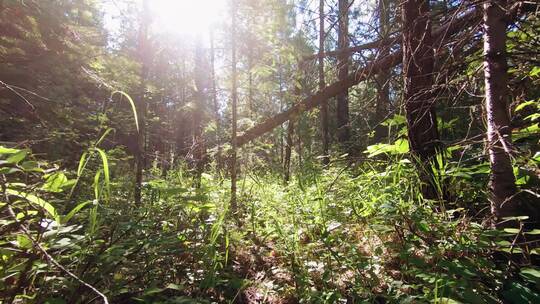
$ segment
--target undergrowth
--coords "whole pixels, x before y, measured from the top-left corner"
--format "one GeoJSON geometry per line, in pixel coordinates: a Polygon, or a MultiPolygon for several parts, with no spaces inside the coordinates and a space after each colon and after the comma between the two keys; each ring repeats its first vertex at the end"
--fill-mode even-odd
{"type": "Polygon", "coordinates": [[[165,174],[156,166],[148,172],[148,181],[144,186],[144,202],[138,207],[131,200],[132,190],[128,164],[122,150],[104,151],[96,148],[88,150],[76,171],[64,170],[53,164],[41,161],[27,149],[0,149],[2,198],[0,286],[4,303],[89,303],[103,300],[82,281],[106,295],[110,303],[539,303],[540,269],[534,266],[539,251],[533,246],[540,231],[527,229],[528,216],[514,218],[518,226],[499,230],[492,229],[485,219],[487,201],[484,192],[487,173],[482,164],[464,166],[450,163],[439,176],[454,194],[453,200],[444,204],[422,198],[419,179],[412,163],[401,155],[389,162],[386,155],[366,164],[340,166],[335,164],[324,170],[316,165],[307,165],[286,185],[279,176],[248,171],[240,182],[239,211],[234,215],[229,209],[229,184],[215,170],[201,175],[200,189],[187,165],[179,165],[165,174]]]}

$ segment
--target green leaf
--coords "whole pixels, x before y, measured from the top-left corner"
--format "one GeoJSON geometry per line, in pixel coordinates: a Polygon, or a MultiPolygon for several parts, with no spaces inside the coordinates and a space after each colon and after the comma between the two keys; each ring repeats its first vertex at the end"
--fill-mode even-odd
{"type": "Polygon", "coordinates": [[[86,160],[88,153],[89,152],[84,152],[81,157],[79,162],[77,172],[77,176],[81,176],[85,166],[86,166],[86,160]]]}
{"type": "Polygon", "coordinates": [[[7,161],[8,163],[13,164],[17,164],[24,159],[25,159],[29,151],[25,149],[26,150],[20,150],[20,151],[15,153],[8,158],[7,161]]]}
{"type": "Polygon", "coordinates": [[[62,224],[64,224],[68,223],[71,218],[75,215],[83,208],[87,205],[93,202],[89,201],[86,201],[88,202],[84,202],[78,205],[70,211],[67,215],[62,218],[62,224]]]}
{"type": "Polygon", "coordinates": [[[136,107],[134,102],[130,96],[124,92],[122,91],[116,91],[111,94],[111,98],[116,94],[118,94],[126,98],[130,104],[131,105],[134,118],[136,126],[137,132],[139,132],[139,125],[136,107]]]}
{"type": "Polygon", "coordinates": [[[185,288],[184,286],[171,283],[166,286],[166,289],[171,289],[175,290],[180,291],[184,290],[185,288]]]}
{"type": "Polygon", "coordinates": [[[514,228],[505,228],[504,231],[505,232],[513,234],[518,234],[520,231],[520,229],[514,228]]]}
{"type": "Polygon", "coordinates": [[[444,297],[440,297],[439,299],[438,297],[438,301],[432,301],[432,303],[445,304],[459,304],[463,303],[456,300],[449,298],[444,297]]]}
{"type": "Polygon", "coordinates": [[[19,197],[24,199],[32,204],[37,206],[41,208],[49,214],[55,221],[60,222],[59,217],[56,211],[56,210],[51,204],[44,200],[32,194],[28,194],[20,191],[8,188],[6,191],[7,194],[19,197]]]}
{"type": "Polygon", "coordinates": [[[407,139],[401,139],[396,140],[394,144],[384,144],[384,143],[368,146],[364,153],[369,153],[368,158],[385,153],[388,154],[403,154],[409,152],[409,145],[407,139]]]}
{"type": "Polygon", "coordinates": [[[540,73],[540,66],[534,66],[529,73],[529,76],[534,77],[539,75],[540,73]]]}
{"type": "Polygon", "coordinates": [[[98,148],[95,148],[98,152],[99,153],[102,160],[104,176],[105,184],[107,190],[107,194],[110,194],[110,177],[108,159],[106,153],[102,150],[98,148]]]}
{"type": "Polygon", "coordinates": [[[50,192],[56,192],[54,193],[62,192],[64,187],[70,184],[68,179],[63,172],[58,172],[50,175],[46,178],[46,182],[45,183],[42,187],[42,191],[43,190],[50,192]]]}
{"type": "Polygon", "coordinates": [[[522,268],[520,272],[520,275],[527,279],[527,280],[536,284],[539,282],[540,282],[540,272],[538,269],[534,268],[522,268]]]}
{"type": "Polygon", "coordinates": [[[397,114],[381,123],[381,125],[388,126],[397,126],[406,124],[406,117],[402,115],[397,114]]]}
{"type": "Polygon", "coordinates": [[[536,104],[536,101],[532,100],[531,101],[527,101],[522,103],[517,106],[516,105],[515,112],[516,112],[520,111],[526,107],[532,105],[536,104]]]}
{"type": "Polygon", "coordinates": [[[32,246],[32,242],[27,236],[23,234],[19,234],[18,236],[17,234],[17,242],[19,246],[20,247],[26,249],[31,248],[32,246]]]}
{"type": "Polygon", "coordinates": [[[508,301],[506,302],[514,304],[531,303],[540,303],[540,296],[527,287],[516,282],[512,282],[508,290],[503,291],[503,297],[508,301]]]}
{"type": "Polygon", "coordinates": [[[9,148],[2,146],[0,146],[0,154],[13,154],[18,152],[22,150],[17,149],[9,148]]]}

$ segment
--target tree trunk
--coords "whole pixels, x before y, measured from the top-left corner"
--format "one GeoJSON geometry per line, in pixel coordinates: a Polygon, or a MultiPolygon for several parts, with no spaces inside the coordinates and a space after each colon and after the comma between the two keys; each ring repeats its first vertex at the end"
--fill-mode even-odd
{"type": "Polygon", "coordinates": [[[218,146],[216,156],[216,168],[218,172],[221,172],[222,166],[222,157],[221,134],[221,119],[219,111],[219,107],[217,97],[217,88],[215,70],[215,54],[214,37],[212,29],[210,32],[210,60],[211,68],[210,66],[211,74],[211,85],[213,109],[215,117],[214,117],[216,125],[216,136],[215,141],[218,146]]]}
{"type": "Polygon", "coordinates": [[[148,36],[148,29],[150,22],[149,0],[144,0],[142,10],[142,18],[139,32],[138,43],[140,61],[142,62],[140,93],[139,101],[137,105],[137,112],[139,124],[139,129],[137,137],[137,147],[135,169],[135,175],[134,200],[136,205],[140,205],[142,197],[141,196],[142,188],[143,172],[145,164],[146,144],[145,145],[146,127],[146,83],[148,76],[149,55],[148,36]]]}
{"type": "Polygon", "coordinates": [[[294,120],[290,119],[287,131],[286,147],[285,151],[284,170],[284,179],[285,183],[288,183],[290,179],[291,159],[292,150],[293,144],[293,140],[295,124],[294,120]]]}
{"type": "MultiPolygon", "coordinates": [[[[349,111],[348,94],[348,88],[345,88],[337,97],[337,108],[336,112],[337,116],[337,136],[339,143],[343,145],[348,143],[350,139],[349,111]]],[[[347,49],[349,45],[348,30],[348,20],[349,0],[339,0],[338,3],[339,14],[338,39],[338,49],[342,51],[347,49]]],[[[341,81],[348,77],[349,65],[349,54],[345,53],[340,53],[337,58],[338,70],[338,80],[341,81]]]]}
{"type": "MultiPolygon", "coordinates": [[[[319,92],[322,92],[326,87],[325,79],[324,62],[324,56],[321,55],[324,53],[325,35],[325,23],[324,0],[320,0],[319,5],[319,56],[318,60],[319,88],[319,92]]],[[[329,163],[329,130],[328,107],[328,100],[322,100],[320,108],[320,116],[321,124],[323,164],[326,165],[329,163]]]]}
{"type": "MultiPolygon", "coordinates": [[[[386,118],[388,114],[389,102],[389,87],[390,73],[387,69],[379,73],[376,78],[377,90],[377,101],[375,115],[375,134],[374,136],[375,142],[379,142],[386,134],[387,128],[381,124],[386,118]]],[[[379,32],[380,40],[384,40],[388,38],[389,34],[389,4],[388,0],[379,0],[378,6],[379,22],[379,32]]],[[[382,45],[379,50],[379,56],[383,58],[389,55],[390,50],[388,45],[382,45]]]]}
{"type": "MultiPolygon", "coordinates": [[[[313,95],[304,99],[290,108],[265,120],[257,125],[245,131],[237,140],[240,146],[274,129],[290,119],[293,115],[297,115],[303,112],[308,111],[322,104],[327,100],[336,96],[345,89],[353,86],[367,79],[372,75],[393,67],[402,62],[403,54],[401,50],[397,50],[384,58],[378,58],[368,63],[362,68],[357,69],[354,73],[350,73],[347,79],[336,82],[313,95]]],[[[437,37],[434,44],[437,44],[463,29],[473,25],[477,20],[478,14],[476,10],[471,10],[461,16],[461,17],[454,19],[434,32],[432,36],[437,37]]]]}
{"type": "Polygon", "coordinates": [[[193,119],[193,143],[196,178],[194,187],[199,188],[201,183],[201,178],[206,162],[206,147],[203,136],[203,115],[206,102],[206,92],[207,82],[204,76],[206,70],[203,61],[204,56],[200,39],[197,39],[195,53],[195,77],[196,91],[194,112],[193,119]]]}
{"type": "Polygon", "coordinates": [[[431,28],[431,22],[429,18],[429,0],[405,0],[402,5],[403,31],[403,63],[405,107],[408,127],[409,144],[411,152],[416,159],[423,184],[422,191],[425,198],[433,199],[437,198],[437,190],[432,167],[434,160],[439,148],[439,137],[435,110],[433,88],[434,56],[431,28]]]}
{"type": "Polygon", "coordinates": [[[498,219],[516,214],[511,199],[516,192],[516,188],[511,159],[511,153],[512,145],[508,103],[508,92],[507,87],[508,81],[506,55],[506,29],[505,12],[506,0],[491,0],[484,3],[484,50],[485,100],[487,127],[487,139],[491,171],[489,184],[491,208],[494,218],[498,219]]]}
{"type": "Polygon", "coordinates": [[[231,11],[231,16],[232,20],[231,27],[231,59],[232,69],[231,73],[232,83],[231,93],[232,105],[232,132],[231,137],[232,141],[231,162],[231,211],[233,215],[237,213],[238,206],[237,205],[237,145],[237,98],[238,100],[237,91],[237,74],[236,41],[236,0],[232,0],[231,11]]]}

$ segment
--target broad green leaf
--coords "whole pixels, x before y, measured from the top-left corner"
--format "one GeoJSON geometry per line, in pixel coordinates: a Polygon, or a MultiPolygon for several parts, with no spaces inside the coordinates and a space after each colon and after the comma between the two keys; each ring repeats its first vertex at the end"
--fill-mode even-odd
{"type": "Polygon", "coordinates": [[[519,229],[515,228],[505,228],[504,231],[505,232],[513,234],[517,234],[521,231],[519,229]]]}
{"type": "Polygon", "coordinates": [[[9,148],[2,146],[0,146],[0,154],[12,154],[20,152],[22,150],[17,149],[9,148]]]}
{"type": "Polygon", "coordinates": [[[368,158],[374,157],[374,156],[386,153],[389,154],[403,154],[409,152],[409,145],[407,139],[399,139],[393,144],[379,144],[368,146],[364,153],[369,153],[368,158]]]}
{"type": "Polygon", "coordinates": [[[17,242],[19,246],[19,247],[27,249],[32,247],[32,242],[26,235],[22,234],[18,234],[17,237],[17,242]]]}
{"type": "Polygon", "coordinates": [[[505,299],[505,303],[517,304],[528,303],[540,303],[540,296],[527,287],[516,282],[510,283],[510,288],[502,292],[505,299]]]}
{"type": "Polygon", "coordinates": [[[25,159],[29,152],[28,150],[21,150],[8,157],[7,162],[13,164],[17,164],[24,159],[25,159]]]}
{"type": "Polygon", "coordinates": [[[388,126],[397,126],[406,124],[406,117],[402,115],[397,114],[381,123],[381,125],[388,126]]]}
{"type": "Polygon", "coordinates": [[[540,233],[540,229],[534,229],[532,230],[524,233],[526,234],[535,235],[539,235],[540,233]]]}
{"type": "Polygon", "coordinates": [[[535,279],[540,280],[540,272],[538,269],[532,268],[523,268],[522,270],[521,268],[520,274],[529,276],[530,277],[534,277],[535,279]]]}
{"type": "Polygon", "coordinates": [[[51,192],[61,192],[65,186],[69,185],[69,181],[68,179],[63,172],[57,172],[48,176],[45,183],[42,187],[42,191],[43,190],[51,192]]]}
{"type": "Polygon", "coordinates": [[[7,194],[15,196],[22,198],[26,200],[32,204],[38,206],[48,213],[55,221],[59,222],[59,217],[56,211],[56,210],[51,204],[44,200],[32,194],[28,194],[20,191],[8,188],[6,191],[7,194]]]}

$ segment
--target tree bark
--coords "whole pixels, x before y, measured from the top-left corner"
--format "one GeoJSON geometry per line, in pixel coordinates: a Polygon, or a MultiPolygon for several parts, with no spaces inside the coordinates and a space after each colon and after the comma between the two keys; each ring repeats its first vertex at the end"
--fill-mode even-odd
{"type": "MultiPolygon", "coordinates": [[[[325,21],[324,0],[320,0],[319,5],[319,55],[318,59],[319,93],[326,89],[324,63],[324,56],[321,55],[324,53],[325,35],[325,21]]],[[[324,99],[321,103],[320,110],[321,129],[322,137],[322,160],[324,165],[328,164],[330,160],[329,155],[329,130],[328,107],[328,101],[324,99]]]]}
{"type": "MultiPolygon", "coordinates": [[[[385,135],[387,128],[381,124],[385,119],[388,113],[389,103],[389,89],[390,71],[384,70],[379,73],[376,78],[377,92],[377,102],[375,112],[375,133],[374,138],[376,142],[380,141],[385,135]]],[[[389,32],[389,4],[388,0],[379,0],[378,5],[378,10],[379,32],[380,40],[384,40],[388,38],[389,32]]],[[[378,56],[383,57],[383,58],[389,55],[390,51],[389,46],[384,45],[380,47],[378,56]]]]}
{"type": "Polygon", "coordinates": [[[425,198],[432,199],[437,198],[438,194],[435,177],[433,173],[432,166],[436,164],[435,158],[440,145],[435,108],[435,96],[433,90],[434,56],[433,43],[431,33],[431,22],[429,16],[429,0],[408,0],[402,3],[403,33],[403,63],[405,107],[407,120],[410,151],[416,159],[421,179],[423,183],[422,190],[425,198]]]}
{"type": "MultiPolygon", "coordinates": [[[[345,88],[337,97],[337,108],[336,112],[337,124],[337,136],[339,143],[343,145],[347,143],[350,139],[349,111],[348,92],[348,88],[345,88]]],[[[348,30],[348,20],[349,0],[339,0],[338,3],[339,16],[338,37],[338,49],[342,51],[347,49],[349,45],[348,30]]],[[[338,80],[341,81],[347,78],[349,69],[349,54],[345,53],[340,53],[337,58],[338,70],[338,80]]]]}
{"type": "Polygon", "coordinates": [[[512,144],[508,102],[508,81],[506,55],[506,17],[504,9],[508,3],[504,0],[492,0],[484,2],[484,64],[485,86],[485,103],[487,126],[487,138],[489,158],[491,168],[489,185],[492,214],[496,220],[516,214],[511,199],[517,190],[511,160],[511,154],[512,144]]]}
{"type": "Polygon", "coordinates": [[[147,105],[146,100],[146,83],[148,76],[149,55],[148,36],[148,29],[150,22],[149,0],[144,0],[142,10],[142,18],[139,33],[138,41],[139,55],[142,66],[141,73],[140,95],[137,107],[139,126],[137,137],[137,147],[135,169],[135,175],[134,200],[136,205],[140,205],[142,197],[142,188],[143,172],[145,164],[145,160],[146,146],[145,142],[146,130],[146,109],[147,105]]]}

